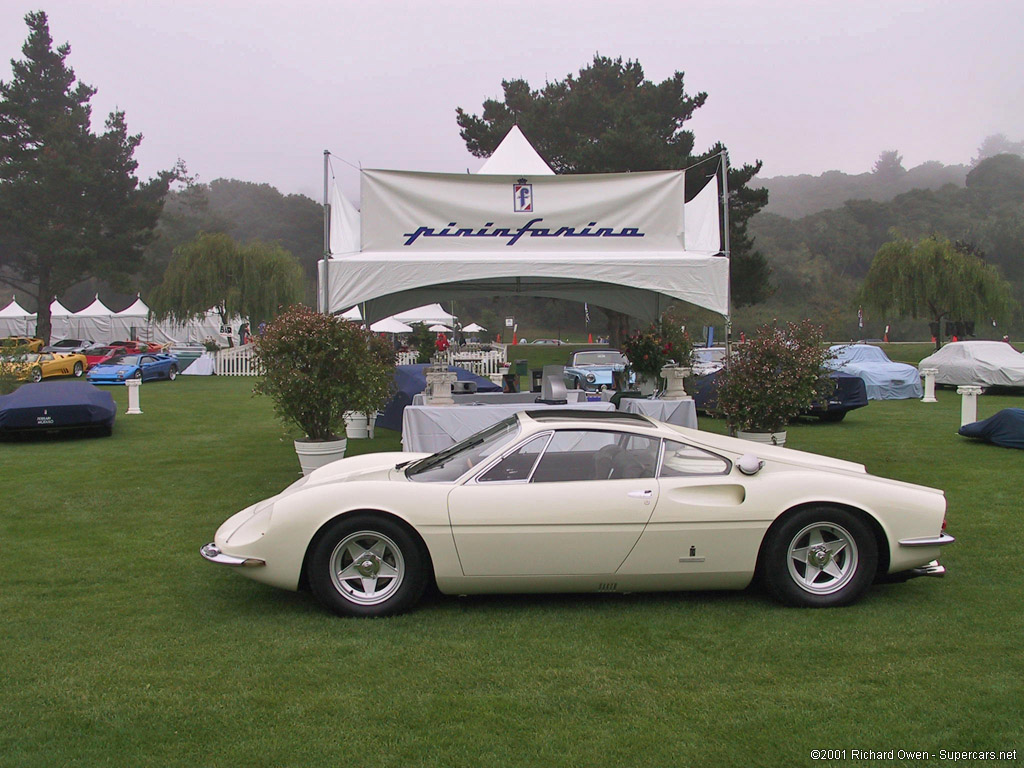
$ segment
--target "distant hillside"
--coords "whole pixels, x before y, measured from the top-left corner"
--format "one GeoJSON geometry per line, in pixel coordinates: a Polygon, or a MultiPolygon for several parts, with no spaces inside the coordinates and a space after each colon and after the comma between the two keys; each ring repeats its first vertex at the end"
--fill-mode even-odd
{"type": "Polygon", "coordinates": [[[944,165],[937,161],[929,161],[906,171],[900,164],[888,169],[853,175],[838,171],[828,171],[819,176],[804,175],[763,178],[756,177],[749,183],[751,187],[763,186],[769,190],[769,202],[763,212],[796,219],[826,210],[840,208],[850,199],[886,202],[901,194],[917,189],[937,190],[948,184],[963,188],[969,165],[944,165]]]}

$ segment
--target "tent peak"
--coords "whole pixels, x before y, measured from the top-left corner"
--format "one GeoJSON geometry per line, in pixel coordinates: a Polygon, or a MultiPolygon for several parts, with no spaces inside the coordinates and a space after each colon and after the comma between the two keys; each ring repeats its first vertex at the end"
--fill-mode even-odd
{"type": "Polygon", "coordinates": [[[514,124],[488,159],[477,173],[481,175],[554,175],[554,172],[542,158],[520,129],[518,124],[514,124]]]}

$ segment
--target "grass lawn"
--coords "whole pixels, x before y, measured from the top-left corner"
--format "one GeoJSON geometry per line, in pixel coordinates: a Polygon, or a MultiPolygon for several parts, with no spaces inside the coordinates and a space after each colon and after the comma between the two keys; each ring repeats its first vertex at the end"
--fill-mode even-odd
{"type": "MultiPolygon", "coordinates": [[[[873,473],[943,488],[948,495],[950,532],[959,540],[944,551],[948,577],[875,587],[854,607],[830,610],[784,609],[755,589],[738,593],[434,598],[408,615],[386,620],[343,620],[326,613],[308,595],[270,589],[200,560],[198,549],[228,515],[292,482],[299,470],[289,438],[264,399],[251,397],[251,379],[185,377],[142,387],[142,416],[125,416],[125,391],[113,389],[120,410],[112,437],[0,445],[0,766],[494,766],[811,766],[811,749],[922,751],[985,750],[1024,750],[1024,573],[1019,552],[1024,454],[958,438],[959,397],[945,389],[934,406],[913,401],[875,402],[838,424],[800,423],[789,428],[789,446],[863,462],[873,473]]],[[[374,441],[349,441],[350,453],[398,449],[398,434],[381,430],[374,441]]],[[[1024,402],[1024,398],[986,395],[979,399],[979,418],[1024,402]]],[[[723,422],[701,419],[701,429],[723,430],[723,422]]]]}

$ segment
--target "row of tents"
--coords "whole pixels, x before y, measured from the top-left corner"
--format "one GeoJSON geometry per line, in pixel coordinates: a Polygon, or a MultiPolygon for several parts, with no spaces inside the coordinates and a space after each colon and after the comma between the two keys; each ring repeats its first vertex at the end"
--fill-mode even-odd
{"type": "MultiPolygon", "coordinates": [[[[100,344],[115,340],[132,339],[172,345],[201,343],[210,338],[223,345],[227,344],[227,336],[231,334],[233,342],[238,343],[238,322],[223,329],[220,314],[211,309],[202,317],[184,324],[171,321],[157,321],[152,318],[149,307],[139,297],[128,307],[120,311],[109,309],[98,297],[81,311],[71,312],[56,298],[50,305],[52,327],[50,343],[69,338],[92,340],[100,344]]],[[[35,335],[37,315],[26,311],[12,296],[12,301],[0,310],[0,336],[31,336],[35,335]]]]}

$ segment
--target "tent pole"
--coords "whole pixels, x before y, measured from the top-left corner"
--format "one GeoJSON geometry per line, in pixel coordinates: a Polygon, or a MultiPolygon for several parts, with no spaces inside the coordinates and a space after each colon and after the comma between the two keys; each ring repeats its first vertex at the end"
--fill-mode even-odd
{"type": "Polygon", "coordinates": [[[331,216],[328,186],[329,165],[330,151],[324,149],[323,200],[324,219],[323,234],[323,267],[322,274],[323,284],[321,300],[321,311],[325,314],[330,314],[330,306],[329,302],[330,292],[329,273],[330,251],[330,220],[331,216]]]}
{"type": "Polygon", "coordinates": [[[723,219],[723,252],[730,269],[727,275],[727,308],[725,328],[726,354],[727,361],[731,351],[732,328],[731,281],[729,205],[728,174],[728,152],[724,148],[721,152],[721,184],[723,219]]]}

